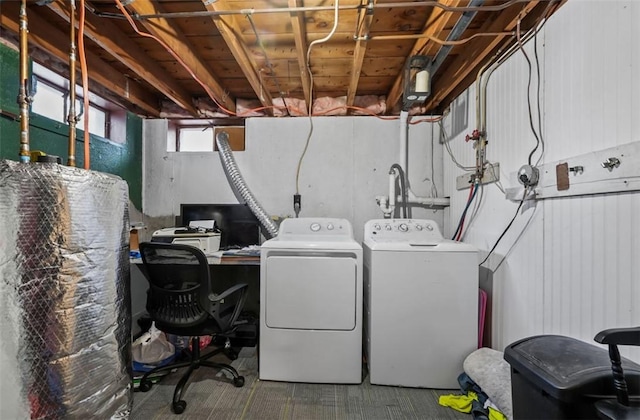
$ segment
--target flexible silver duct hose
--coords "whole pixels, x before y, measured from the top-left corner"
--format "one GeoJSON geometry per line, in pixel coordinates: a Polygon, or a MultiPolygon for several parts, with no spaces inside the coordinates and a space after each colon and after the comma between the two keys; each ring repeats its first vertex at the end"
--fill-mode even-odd
{"type": "Polygon", "coordinates": [[[229,137],[228,133],[224,131],[220,131],[216,136],[216,143],[219,151],[219,155],[225,172],[237,193],[243,198],[260,223],[267,233],[266,239],[270,239],[278,235],[278,227],[265,211],[251,192],[245,182],[237,166],[228,141],[229,137]]]}

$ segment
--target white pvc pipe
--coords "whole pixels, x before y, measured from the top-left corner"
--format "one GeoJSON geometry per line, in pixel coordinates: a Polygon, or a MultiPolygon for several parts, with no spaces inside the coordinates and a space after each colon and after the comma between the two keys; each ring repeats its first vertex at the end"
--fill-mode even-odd
{"type": "MultiPolygon", "coordinates": [[[[401,111],[400,116],[400,143],[399,147],[400,151],[399,165],[403,168],[405,175],[405,187],[407,190],[407,202],[417,204],[432,206],[449,206],[450,202],[449,198],[439,197],[419,197],[414,194],[410,187],[409,183],[407,165],[408,137],[408,111],[401,111]]],[[[402,191],[399,198],[402,199],[402,191]]],[[[392,193],[390,188],[390,190],[390,196],[392,193]]]]}
{"type": "MultiPolygon", "coordinates": [[[[395,210],[396,200],[395,182],[396,178],[396,172],[393,168],[389,173],[389,192],[387,196],[376,196],[376,201],[379,206],[385,217],[392,217],[395,210]]],[[[399,200],[402,200],[401,196],[399,200]]]]}
{"type": "Polygon", "coordinates": [[[395,189],[396,171],[392,169],[389,173],[389,208],[391,213],[395,209],[396,199],[396,193],[395,189]]]}
{"type": "Polygon", "coordinates": [[[409,187],[408,191],[408,195],[407,202],[412,203],[419,204],[429,206],[441,206],[445,207],[450,205],[450,199],[446,197],[419,197],[414,194],[409,187]]]}
{"type": "Polygon", "coordinates": [[[407,160],[408,140],[407,136],[408,128],[408,112],[404,110],[400,112],[400,133],[399,156],[399,164],[405,173],[405,177],[407,177],[407,160]]]}
{"type": "MultiPolygon", "coordinates": [[[[407,199],[407,204],[411,203],[429,206],[445,207],[450,205],[450,199],[445,197],[418,197],[412,191],[408,183],[407,161],[408,157],[407,153],[408,149],[408,111],[401,111],[400,116],[399,157],[398,165],[403,169],[405,178],[405,184],[407,199]]],[[[396,191],[396,178],[397,174],[394,168],[389,173],[389,192],[387,197],[381,196],[376,197],[377,202],[385,217],[392,217],[395,209],[396,202],[403,202],[403,191],[398,195],[396,191]]]]}

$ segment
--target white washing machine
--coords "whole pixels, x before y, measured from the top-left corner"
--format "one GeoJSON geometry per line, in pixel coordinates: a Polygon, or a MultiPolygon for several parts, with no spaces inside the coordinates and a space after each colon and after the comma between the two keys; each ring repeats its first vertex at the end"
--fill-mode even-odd
{"type": "Polygon", "coordinates": [[[371,384],[427,388],[458,389],[457,377],[463,370],[463,360],[477,348],[478,320],[478,252],[473,246],[444,239],[436,223],[429,220],[393,219],[370,220],[365,224],[364,239],[364,301],[366,350],[371,384]]]}
{"type": "Polygon", "coordinates": [[[318,383],[362,383],[362,307],[363,291],[362,246],[354,240],[351,224],[346,219],[326,218],[297,218],[283,220],[278,236],[263,243],[261,247],[259,364],[259,379],[266,380],[318,383]]]}

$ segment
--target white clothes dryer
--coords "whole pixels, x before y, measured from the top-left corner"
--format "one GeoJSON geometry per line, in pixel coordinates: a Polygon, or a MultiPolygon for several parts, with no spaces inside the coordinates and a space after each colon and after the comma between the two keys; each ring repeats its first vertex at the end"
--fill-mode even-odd
{"type": "Polygon", "coordinates": [[[259,379],[266,380],[318,383],[362,383],[362,307],[363,291],[362,246],[354,240],[351,224],[346,219],[326,218],[297,218],[283,220],[278,236],[263,243],[261,248],[259,361],[259,379]]]}
{"type": "Polygon", "coordinates": [[[478,252],[472,245],[444,239],[434,220],[382,219],[367,221],[364,232],[364,299],[366,350],[371,384],[444,389],[459,389],[457,378],[463,371],[463,360],[477,348],[478,321],[478,252]]]}

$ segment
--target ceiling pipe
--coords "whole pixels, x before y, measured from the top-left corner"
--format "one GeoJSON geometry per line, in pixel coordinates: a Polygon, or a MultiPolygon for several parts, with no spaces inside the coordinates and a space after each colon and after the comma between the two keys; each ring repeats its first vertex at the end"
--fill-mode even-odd
{"type": "MultiPolygon", "coordinates": [[[[477,75],[475,84],[476,88],[476,128],[477,136],[475,149],[476,151],[476,178],[482,179],[487,163],[486,157],[487,135],[486,121],[487,99],[487,87],[489,79],[495,70],[520,49],[520,45],[526,43],[535,36],[541,28],[541,24],[536,24],[533,28],[526,33],[520,42],[512,45],[505,51],[498,51],[495,56],[480,69],[477,75]]],[[[549,9],[552,5],[553,1],[549,3],[543,15],[546,16],[549,9]]]]}
{"type": "MultiPolygon", "coordinates": [[[[472,0],[469,4],[469,8],[474,10],[465,11],[456,23],[454,27],[449,34],[446,41],[450,42],[455,41],[462,35],[476,15],[477,11],[483,4],[485,0],[472,0]]],[[[433,59],[430,70],[430,74],[433,76],[445,60],[454,45],[446,44],[442,46],[433,59]]]]}
{"type": "MultiPolygon", "coordinates": [[[[247,9],[216,11],[176,12],[169,12],[141,15],[136,15],[135,19],[170,18],[181,18],[214,16],[235,15],[265,14],[270,13],[291,13],[335,10],[335,6],[308,6],[306,7],[268,8],[258,9],[247,9]]],[[[467,12],[490,11],[500,11],[509,7],[514,4],[528,2],[531,0],[511,0],[507,2],[491,6],[470,6],[460,7],[448,6],[437,1],[404,2],[396,3],[383,3],[370,5],[344,5],[339,7],[338,10],[356,10],[369,7],[385,9],[396,8],[434,7],[451,12],[467,12]]],[[[92,11],[97,15],[103,15],[106,17],[114,17],[94,10],[92,11]]]]}
{"type": "Polygon", "coordinates": [[[426,33],[418,34],[394,35],[383,35],[363,37],[356,38],[356,40],[365,39],[369,41],[382,40],[406,40],[426,38],[435,43],[442,45],[449,45],[453,46],[465,44],[478,37],[488,36],[492,37],[501,36],[515,36],[515,31],[509,31],[507,32],[482,32],[476,33],[466,38],[455,40],[443,40],[426,33]]]}

